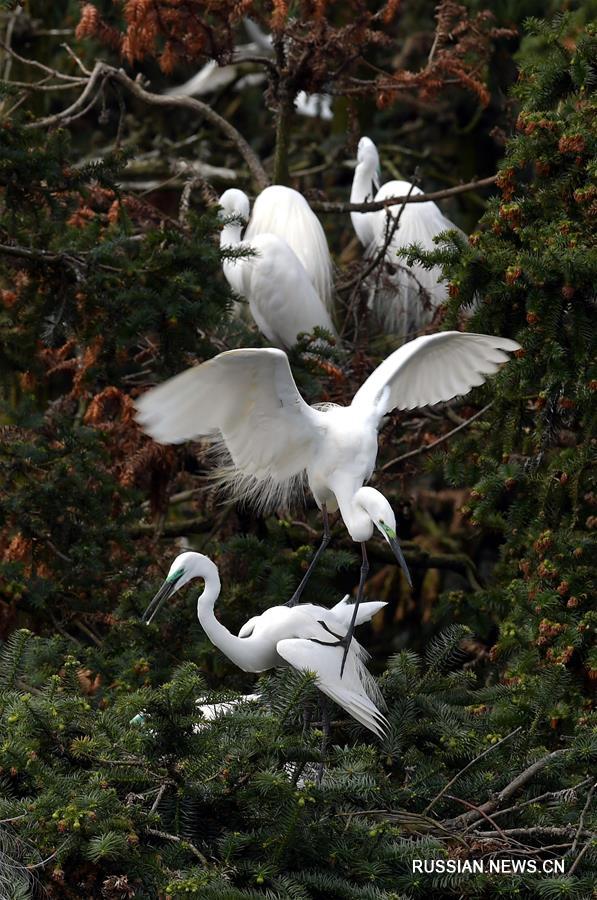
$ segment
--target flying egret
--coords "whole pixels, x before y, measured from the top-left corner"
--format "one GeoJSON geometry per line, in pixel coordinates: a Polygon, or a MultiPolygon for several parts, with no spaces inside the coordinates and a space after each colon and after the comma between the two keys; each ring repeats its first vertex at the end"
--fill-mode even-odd
{"type": "Polygon", "coordinates": [[[265,233],[254,234],[250,239],[241,240],[242,221],[249,218],[249,199],[241,190],[229,189],[221,196],[219,203],[227,219],[221,233],[220,244],[222,248],[247,249],[253,251],[253,255],[224,260],[223,267],[225,277],[235,292],[247,299],[254,319],[259,329],[271,343],[280,348],[289,348],[295,345],[299,332],[311,333],[317,326],[332,334],[336,334],[330,315],[313,286],[300,260],[285,240],[275,234],[265,233]]]}
{"type": "MultiPolygon", "coordinates": [[[[389,725],[379,708],[383,701],[374,680],[363,663],[368,654],[356,641],[352,642],[346,662],[344,679],[339,674],[342,652],[339,642],[352,616],[352,606],[344,599],[332,609],[306,603],[297,607],[275,606],[252,618],[245,624],[236,637],[215,616],[214,607],[220,593],[220,581],[217,567],[208,557],[196,552],[187,551],[176,557],[162,586],[149,605],[141,620],[149,624],[162,606],[171,596],[191,580],[198,578],[204,579],[204,589],[197,599],[197,613],[199,621],[210,640],[236,665],[244,671],[258,673],[272,668],[289,665],[298,670],[309,670],[315,674],[317,687],[355,719],[381,738],[389,725]]],[[[384,606],[383,602],[363,603],[356,619],[357,624],[367,621],[384,606]]]]}
{"type": "Polygon", "coordinates": [[[258,234],[272,234],[282,238],[294,252],[302,264],[314,288],[328,312],[332,310],[332,263],[325,233],[317,217],[302,194],[291,188],[281,185],[273,185],[264,189],[255,200],[244,240],[252,241],[258,234]]]}
{"type": "MultiPolygon", "coordinates": [[[[460,230],[444,215],[435,203],[429,201],[424,203],[395,204],[387,209],[365,213],[351,212],[351,218],[354,229],[369,259],[374,259],[387,243],[381,276],[372,275],[370,281],[370,303],[383,328],[390,333],[396,333],[406,339],[415,335],[431,322],[437,309],[448,297],[447,285],[439,281],[442,272],[439,265],[427,270],[420,264],[407,265],[405,259],[397,256],[397,251],[414,243],[421,245],[426,250],[437,249],[433,237],[446,230],[460,230]]],[[[380,175],[380,163],[377,148],[369,137],[361,137],[359,144],[350,200],[356,203],[424,193],[420,189],[405,181],[392,180],[379,187],[380,175]]]]}
{"type": "Polygon", "coordinates": [[[220,470],[220,480],[234,490],[239,499],[250,500],[263,509],[289,504],[301,492],[306,480],[323,515],[324,537],[289,605],[296,604],[319,557],[330,541],[328,511],[339,510],[352,539],[362,545],[362,567],[353,618],[345,638],[345,661],[368,571],[366,544],[377,528],[394,552],[410,584],[410,576],[397,537],[395,516],[386,498],[378,490],[363,486],[375,469],[379,430],[388,412],[430,405],[468,393],[474,386],[480,385],[509,358],[507,353],[521,348],[514,340],[486,335],[448,331],[417,338],[396,350],[366,379],[347,408],[328,403],[322,408],[308,406],[296,387],[285,352],[273,349],[241,349],[224,352],[146,392],[137,402],[137,419],[146,432],[161,443],[180,443],[199,436],[210,436],[229,463],[220,470]]]}

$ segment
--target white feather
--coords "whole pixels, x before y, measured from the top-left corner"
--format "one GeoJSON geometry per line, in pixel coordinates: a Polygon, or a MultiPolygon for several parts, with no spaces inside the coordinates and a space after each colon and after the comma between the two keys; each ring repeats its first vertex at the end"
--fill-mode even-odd
{"type": "Polygon", "coordinates": [[[369,377],[356,393],[352,403],[353,407],[362,407],[375,410],[375,414],[380,417],[393,409],[409,409],[433,404],[466,394],[475,386],[480,385],[504,363],[508,361],[508,353],[520,349],[520,345],[514,340],[486,335],[448,331],[418,338],[405,344],[389,356],[369,377]]]}
{"type": "Polygon", "coordinates": [[[331,312],[332,302],[332,263],[326,238],[322,226],[306,200],[299,192],[281,185],[272,185],[261,192],[256,199],[245,236],[246,240],[251,241],[259,234],[273,234],[283,239],[298,257],[319,297],[327,310],[331,312]]]}
{"type": "Polygon", "coordinates": [[[142,396],[137,402],[137,418],[143,428],[157,440],[166,443],[178,443],[201,436],[225,442],[234,469],[234,476],[244,493],[268,495],[267,505],[280,486],[300,476],[315,450],[321,413],[306,404],[297,389],[285,353],[274,349],[244,349],[228,351],[203,364],[182,373],[142,396]]]}
{"type": "Polygon", "coordinates": [[[388,721],[368,694],[373,680],[356,653],[352,651],[353,641],[347,659],[343,678],[339,677],[343,653],[342,646],[325,648],[323,653],[321,646],[313,643],[310,639],[292,638],[278,642],[277,651],[294,669],[310,671],[315,674],[317,687],[363,725],[379,737],[383,737],[388,727],[388,721]]]}
{"type": "Polygon", "coordinates": [[[271,343],[280,348],[290,348],[296,343],[299,333],[313,333],[315,328],[320,328],[335,336],[336,332],[328,312],[316,291],[302,263],[284,238],[270,233],[261,233],[240,241],[241,221],[248,217],[249,202],[244,192],[229,188],[220,199],[220,205],[228,220],[222,229],[220,242],[223,249],[231,248],[250,251],[250,255],[224,261],[223,268],[225,276],[235,292],[247,299],[253,317],[259,329],[271,343]]]}

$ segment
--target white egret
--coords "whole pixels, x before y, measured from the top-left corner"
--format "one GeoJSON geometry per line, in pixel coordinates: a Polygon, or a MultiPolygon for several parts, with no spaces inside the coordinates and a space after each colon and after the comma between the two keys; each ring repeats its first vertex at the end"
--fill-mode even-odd
{"type": "Polygon", "coordinates": [[[376,527],[393,550],[410,584],[410,576],[397,539],[395,516],[386,498],[377,490],[363,486],[375,469],[379,430],[388,412],[430,405],[465,394],[495,372],[520,345],[512,339],[449,331],[418,338],[395,350],[364,382],[347,408],[326,403],[323,408],[309,406],[298,391],[285,353],[274,349],[241,349],[224,352],[146,392],[137,402],[137,419],[148,434],[161,443],[180,443],[199,436],[209,436],[228,457],[228,465],[219,472],[222,482],[236,491],[237,498],[249,500],[264,509],[291,502],[307,482],[323,516],[324,538],[289,605],[297,604],[313,568],[330,539],[328,511],[339,510],[352,539],[361,544],[362,564],[357,600],[344,646],[347,654],[368,569],[366,546],[376,527]]]}
{"type": "MultiPolygon", "coordinates": [[[[395,204],[388,209],[365,213],[351,212],[353,227],[369,259],[374,259],[387,243],[381,276],[373,274],[370,279],[370,305],[383,328],[404,338],[412,337],[432,321],[437,308],[448,298],[447,285],[439,281],[442,272],[438,265],[429,270],[416,263],[409,267],[405,259],[397,256],[397,251],[414,243],[426,250],[437,249],[433,238],[445,230],[459,230],[441,211],[434,202],[395,204]],[[392,235],[397,216],[399,221],[392,235]]],[[[423,193],[419,188],[406,181],[391,180],[380,187],[380,163],[377,149],[371,138],[363,137],[359,141],[357,159],[350,199],[355,203],[423,193]]]]}
{"type": "Polygon", "coordinates": [[[291,188],[281,185],[273,185],[264,189],[256,198],[244,239],[251,241],[257,236],[263,234],[273,234],[283,239],[294,252],[302,264],[312,284],[328,312],[332,309],[332,263],[325,233],[317,217],[302,194],[291,188]]]}
{"type": "MultiPolygon", "coordinates": [[[[383,703],[379,690],[364,664],[367,654],[356,641],[352,641],[346,660],[344,679],[339,675],[342,655],[340,642],[352,616],[352,608],[345,599],[330,610],[316,605],[306,604],[292,608],[277,605],[250,619],[236,636],[217,620],[213,609],[220,593],[220,581],[217,567],[208,557],[188,550],[176,557],[162,586],[149,605],[142,619],[149,624],[163,604],[176,592],[191,580],[198,578],[204,579],[204,589],[197,599],[197,613],[199,621],[210,640],[236,665],[244,671],[258,673],[273,668],[289,665],[298,670],[309,670],[315,674],[317,687],[359,722],[380,738],[389,725],[379,708],[383,703]]],[[[356,620],[357,624],[368,620],[386,603],[370,602],[362,604],[356,620]]]]}
{"type": "Polygon", "coordinates": [[[258,327],[271,343],[280,348],[289,348],[295,345],[299,332],[311,333],[317,326],[332,334],[336,334],[330,315],[317,293],[297,255],[283,238],[269,233],[255,234],[241,241],[242,220],[247,221],[249,214],[249,199],[241,190],[229,189],[221,196],[219,203],[228,220],[221,231],[220,247],[251,250],[253,255],[226,260],[223,265],[225,277],[235,292],[247,299],[254,319],[258,327]]]}

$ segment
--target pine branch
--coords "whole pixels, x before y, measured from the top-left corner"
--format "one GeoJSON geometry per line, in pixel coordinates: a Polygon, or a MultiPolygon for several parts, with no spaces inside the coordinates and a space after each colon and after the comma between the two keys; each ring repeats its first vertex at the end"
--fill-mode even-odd
{"type": "Polygon", "coordinates": [[[206,857],[190,842],[175,835],[152,828],[145,828],[144,831],[148,834],[154,836],[180,844],[184,848],[189,849],[201,862],[206,868],[209,868],[209,863],[206,857]]]}
{"type": "Polygon", "coordinates": [[[488,748],[472,760],[454,776],[427,806],[424,811],[425,815],[429,812],[437,802],[461,776],[477,762],[486,756],[506,741],[522,730],[520,726],[509,734],[488,748]]]}

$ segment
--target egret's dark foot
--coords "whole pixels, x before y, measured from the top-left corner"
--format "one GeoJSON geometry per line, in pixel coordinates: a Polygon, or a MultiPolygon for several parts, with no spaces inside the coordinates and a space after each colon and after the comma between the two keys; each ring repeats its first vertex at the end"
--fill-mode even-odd
{"type": "Polygon", "coordinates": [[[354,634],[358,609],[364,595],[364,587],[369,569],[369,565],[367,556],[365,543],[361,543],[362,555],[362,561],[358,591],[349,628],[343,640],[344,652],[340,670],[340,677],[342,678],[351,642],[354,634]]]}
{"type": "Polygon", "coordinates": [[[340,671],[340,677],[342,678],[350,646],[354,632],[354,625],[347,633],[342,642],[342,646],[344,647],[344,651],[340,671]]]}

